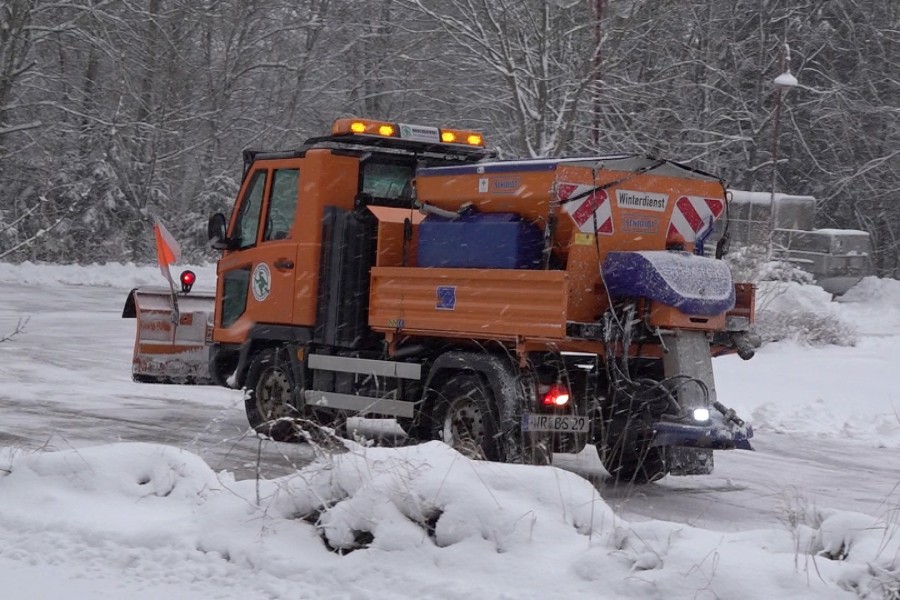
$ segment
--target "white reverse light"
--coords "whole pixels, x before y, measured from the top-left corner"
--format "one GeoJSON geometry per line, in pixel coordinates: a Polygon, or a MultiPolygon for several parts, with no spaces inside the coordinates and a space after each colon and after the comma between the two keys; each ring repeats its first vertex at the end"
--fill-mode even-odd
{"type": "Polygon", "coordinates": [[[699,421],[707,421],[710,417],[710,413],[709,409],[705,408],[694,408],[692,415],[694,420],[699,421]]]}

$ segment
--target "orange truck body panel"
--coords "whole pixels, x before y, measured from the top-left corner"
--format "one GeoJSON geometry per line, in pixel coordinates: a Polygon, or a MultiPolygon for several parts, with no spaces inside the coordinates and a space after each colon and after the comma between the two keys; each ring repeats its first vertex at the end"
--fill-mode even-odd
{"type": "Polygon", "coordinates": [[[562,339],[565,335],[567,289],[565,272],[494,269],[474,269],[374,267],[371,277],[369,324],[375,330],[388,334],[399,332],[409,335],[464,337],[478,339],[497,339],[514,340],[519,337],[536,337],[562,339]]]}
{"type": "Polygon", "coordinates": [[[425,219],[425,215],[418,211],[389,207],[370,206],[368,210],[373,213],[378,220],[377,242],[375,266],[415,266],[416,251],[418,243],[418,225],[425,219]],[[412,230],[412,238],[404,243],[404,222],[409,220],[412,230]]]}

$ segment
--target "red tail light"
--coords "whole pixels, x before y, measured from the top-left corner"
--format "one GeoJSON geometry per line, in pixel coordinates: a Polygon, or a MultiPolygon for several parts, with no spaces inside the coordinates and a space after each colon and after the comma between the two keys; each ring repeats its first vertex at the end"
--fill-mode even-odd
{"type": "Polygon", "coordinates": [[[559,384],[555,384],[550,386],[550,387],[544,395],[542,401],[543,405],[549,407],[561,407],[569,403],[570,397],[569,392],[565,386],[559,384]]]}

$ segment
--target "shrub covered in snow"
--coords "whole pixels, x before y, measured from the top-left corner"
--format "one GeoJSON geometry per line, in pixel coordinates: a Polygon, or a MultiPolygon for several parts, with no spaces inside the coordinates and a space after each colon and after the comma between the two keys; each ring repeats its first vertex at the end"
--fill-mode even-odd
{"type": "Polygon", "coordinates": [[[818,345],[830,344],[846,346],[856,344],[857,334],[852,325],[843,319],[831,300],[831,295],[815,285],[810,274],[787,262],[768,260],[764,247],[751,246],[735,251],[727,256],[735,281],[751,281],[758,285],[756,322],[753,328],[764,343],[789,339],[805,344],[818,345]]]}
{"type": "Polygon", "coordinates": [[[812,509],[807,506],[806,515],[789,525],[794,536],[799,565],[800,555],[811,557],[815,560],[822,559],[833,562],[838,568],[833,570],[835,583],[841,588],[864,600],[900,600],[900,525],[897,521],[897,508],[890,509],[887,518],[879,518],[860,513],[830,509],[812,509]]]}
{"type": "Polygon", "coordinates": [[[806,285],[813,285],[813,278],[810,273],[788,262],[769,259],[767,250],[763,246],[753,245],[733,250],[724,257],[731,268],[735,281],[746,281],[755,282],[768,281],[795,282],[806,285]]]}
{"type": "Polygon", "coordinates": [[[757,300],[757,316],[754,329],[764,342],[778,341],[788,339],[801,343],[815,345],[831,344],[845,346],[854,346],[857,341],[857,332],[851,324],[843,319],[837,307],[831,301],[831,295],[817,286],[801,284],[797,282],[763,281],[758,283],[757,300]]]}

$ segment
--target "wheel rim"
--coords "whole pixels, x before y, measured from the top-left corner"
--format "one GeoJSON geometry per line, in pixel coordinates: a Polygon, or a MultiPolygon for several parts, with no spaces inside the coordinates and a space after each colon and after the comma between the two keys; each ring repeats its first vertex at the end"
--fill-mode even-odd
{"type": "Polygon", "coordinates": [[[486,459],[484,448],[485,434],[485,427],[484,416],[480,408],[471,399],[458,399],[451,403],[444,422],[443,433],[444,440],[455,449],[467,457],[482,460],[486,459]]]}
{"type": "Polygon", "coordinates": [[[289,378],[283,370],[276,368],[271,368],[266,370],[260,378],[257,388],[256,399],[257,409],[262,418],[266,421],[275,421],[290,416],[291,386],[289,378]]]}

